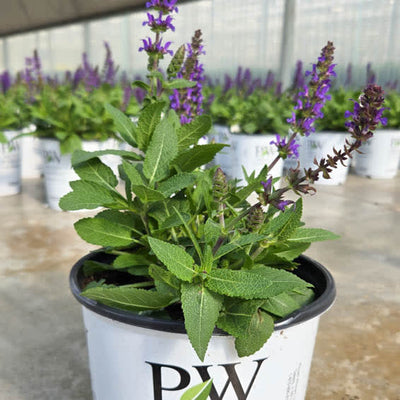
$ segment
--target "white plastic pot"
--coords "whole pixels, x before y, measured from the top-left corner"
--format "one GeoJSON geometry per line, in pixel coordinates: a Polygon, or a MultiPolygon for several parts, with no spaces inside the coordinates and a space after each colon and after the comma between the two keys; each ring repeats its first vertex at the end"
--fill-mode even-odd
{"type": "Polygon", "coordinates": [[[252,356],[241,358],[237,356],[234,346],[234,339],[221,331],[215,331],[208,348],[204,362],[200,361],[191,346],[184,329],[183,323],[179,321],[162,320],[138,315],[99,304],[80,295],[83,280],[82,264],[88,258],[104,262],[103,253],[93,253],[78,262],[71,271],[70,281],[72,292],[83,307],[83,314],[87,337],[93,396],[95,400],[178,400],[189,385],[193,385],[212,378],[214,387],[210,395],[210,400],[304,400],[317,329],[320,315],[332,305],[335,297],[335,286],[332,277],[324,267],[309,258],[302,257],[298,275],[315,285],[316,300],[276,324],[274,333],[264,347],[252,356]]]}
{"type": "MultiPolygon", "coordinates": [[[[20,143],[21,151],[21,171],[22,179],[27,179],[40,178],[43,172],[42,162],[42,158],[40,154],[40,142],[38,138],[30,135],[28,136],[24,136],[19,139],[20,143]]],[[[19,132],[24,134],[33,132],[37,129],[33,124],[28,127],[24,129],[19,132]]]]}
{"type": "Polygon", "coordinates": [[[21,190],[20,154],[20,147],[18,142],[12,139],[19,135],[19,131],[3,131],[8,143],[0,143],[0,196],[5,196],[18,194],[21,190]]]}
{"type": "MultiPolygon", "coordinates": [[[[254,170],[257,174],[261,171],[264,166],[269,164],[275,159],[278,154],[277,147],[269,142],[275,141],[275,135],[269,134],[258,134],[254,135],[238,134],[232,134],[230,142],[231,144],[231,177],[240,179],[244,181],[245,177],[243,172],[242,165],[249,176],[254,170]]],[[[283,162],[281,158],[271,171],[271,175],[278,177],[282,176],[283,170],[283,162]]]]}
{"type": "MultiPolygon", "coordinates": [[[[328,154],[333,155],[333,148],[338,150],[342,148],[345,143],[345,141],[350,135],[346,132],[338,132],[325,131],[321,132],[316,132],[312,133],[307,137],[301,137],[299,141],[300,144],[299,153],[300,168],[316,168],[314,161],[315,157],[318,161],[322,158],[326,158],[328,154]]],[[[348,173],[350,161],[348,159],[346,167],[339,163],[338,168],[332,170],[330,174],[331,178],[327,179],[320,178],[315,184],[328,185],[340,185],[345,183],[348,173]]]]}
{"type": "Polygon", "coordinates": [[[358,175],[378,179],[391,179],[396,176],[400,159],[400,130],[392,130],[387,129],[376,131],[373,137],[360,147],[361,154],[356,154],[354,172],[358,175]]]}
{"type": "MultiPolygon", "coordinates": [[[[230,139],[231,135],[230,132],[229,127],[224,125],[214,124],[208,136],[208,143],[213,143],[211,142],[226,144],[230,145],[230,139]]],[[[214,156],[213,165],[218,165],[224,172],[227,176],[231,177],[231,147],[225,147],[219,152],[214,156]]]]}
{"type": "MultiPolygon", "coordinates": [[[[71,191],[69,182],[80,179],[71,167],[71,154],[66,154],[62,155],[60,149],[60,142],[55,139],[40,139],[40,151],[43,161],[43,169],[46,194],[46,199],[50,208],[57,210],[61,210],[58,204],[61,197],[71,191]]],[[[119,142],[113,138],[102,142],[96,141],[82,141],[82,149],[86,151],[94,151],[112,149],[119,149],[119,142]]],[[[119,159],[117,156],[107,155],[100,157],[103,162],[113,169],[114,173],[117,173],[119,159]]]]}

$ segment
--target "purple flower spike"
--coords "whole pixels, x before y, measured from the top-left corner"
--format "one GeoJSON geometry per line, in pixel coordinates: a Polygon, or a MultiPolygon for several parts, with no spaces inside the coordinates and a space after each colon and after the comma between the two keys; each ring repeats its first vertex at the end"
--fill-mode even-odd
{"type": "Polygon", "coordinates": [[[10,88],[12,83],[11,81],[11,77],[8,71],[4,71],[0,76],[1,86],[2,93],[6,93],[9,89],[10,88]]]}
{"type": "Polygon", "coordinates": [[[178,12],[178,7],[176,7],[176,4],[178,0],[151,0],[146,3],[146,8],[154,8],[154,9],[162,11],[163,13],[167,13],[174,12],[172,11],[178,12]]]}
{"type": "Polygon", "coordinates": [[[328,42],[328,44],[323,48],[317,64],[313,64],[312,70],[305,73],[305,76],[309,77],[309,84],[304,86],[295,98],[297,104],[294,108],[297,112],[287,121],[291,124],[293,132],[308,136],[315,131],[313,124],[316,119],[323,117],[322,109],[326,101],[330,99],[328,92],[331,86],[331,78],[337,75],[334,70],[333,57],[334,48],[332,42],[328,42]]]}

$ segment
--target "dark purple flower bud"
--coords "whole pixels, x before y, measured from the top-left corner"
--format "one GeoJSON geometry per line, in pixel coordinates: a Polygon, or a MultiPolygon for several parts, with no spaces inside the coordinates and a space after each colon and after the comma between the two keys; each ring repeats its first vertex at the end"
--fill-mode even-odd
{"type": "Polygon", "coordinates": [[[266,80],[263,87],[264,87],[265,90],[267,90],[271,89],[274,85],[275,80],[275,76],[273,72],[272,71],[268,71],[267,75],[266,80]]]}
{"type": "Polygon", "coordinates": [[[305,82],[303,70],[303,64],[301,60],[298,60],[296,64],[296,67],[293,81],[292,88],[295,89],[299,88],[303,88],[305,84],[305,82]]]}

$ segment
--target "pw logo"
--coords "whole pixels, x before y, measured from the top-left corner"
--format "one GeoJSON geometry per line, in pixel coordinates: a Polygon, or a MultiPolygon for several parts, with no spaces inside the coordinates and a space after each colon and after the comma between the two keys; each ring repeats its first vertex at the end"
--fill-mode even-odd
{"type": "MultiPolygon", "coordinates": [[[[163,391],[179,391],[189,386],[190,380],[190,373],[186,370],[180,367],[171,365],[160,364],[146,361],[152,368],[153,380],[154,400],[162,400],[163,391]],[[162,369],[168,368],[175,371],[179,376],[179,383],[174,387],[164,387],[162,381],[162,369]]],[[[253,360],[256,364],[254,373],[247,389],[243,388],[235,368],[238,363],[226,364],[219,364],[218,366],[225,369],[227,376],[227,380],[219,395],[216,388],[213,383],[213,385],[209,396],[211,400],[223,400],[228,388],[231,384],[236,396],[236,400],[246,400],[248,397],[262,364],[267,358],[264,358],[259,360],[253,360]]],[[[203,366],[193,366],[204,382],[212,378],[211,377],[207,369],[212,365],[207,365],[203,366]]],[[[225,399],[228,400],[234,400],[232,399],[225,399]]]]}

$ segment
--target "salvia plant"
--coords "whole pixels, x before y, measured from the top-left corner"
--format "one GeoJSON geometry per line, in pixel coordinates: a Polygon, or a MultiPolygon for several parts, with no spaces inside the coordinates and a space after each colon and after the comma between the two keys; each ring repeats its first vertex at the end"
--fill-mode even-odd
{"type": "Polygon", "coordinates": [[[251,173],[246,182],[228,181],[221,168],[200,168],[212,160],[223,144],[197,145],[198,140],[211,128],[211,119],[205,115],[195,115],[199,109],[192,98],[191,122],[181,118],[180,109],[176,108],[174,89],[183,90],[196,87],[196,62],[185,62],[192,54],[185,45],[172,54],[171,43],[163,42],[162,33],[173,27],[173,16],[177,11],[176,0],[152,0],[147,3],[147,22],[154,36],[144,39],[140,50],[148,54],[148,82],[134,82],[134,86],[146,89],[147,95],[135,124],[120,110],[108,105],[107,109],[114,120],[120,134],[127,143],[136,148],[136,152],[108,151],[121,156],[119,171],[122,187],[111,169],[101,162],[99,157],[107,152],[75,152],[72,157],[73,166],[80,179],[71,183],[72,191],[61,199],[60,205],[63,210],[93,209],[102,208],[94,217],[84,218],[75,223],[76,232],[87,242],[100,246],[110,262],[87,261],[84,267],[87,282],[82,295],[106,305],[153,317],[183,319],[192,346],[202,361],[215,326],[233,336],[238,356],[247,356],[260,349],[274,330],[274,321],[288,315],[314,299],[313,286],[296,276],[297,258],[309,247],[311,242],[337,238],[334,234],[322,229],[304,227],[302,221],[302,195],[314,192],[313,183],[321,177],[328,179],[333,168],[347,161],[372,134],[373,130],[383,121],[383,90],[375,84],[366,87],[347,115],[346,127],[352,137],[342,149],[333,149],[331,154],[315,162],[315,167],[307,170],[293,169],[277,188],[273,168],[278,160],[294,154],[297,136],[311,134],[315,120],[322,117],[322,111],[334,75],[333,44],[328,42],[299,92],[293,113],[289,120],[291,137],[275,139],[280,155],[257,175],[251,173]],[[160,72],[160,60],[172,56],[165,74],[160,72]],[[297,201],[286,199],[289,190],[299,196],[297,201]],[[247,199],[252,193],[258,200],[251,205],[247,199]]]}

